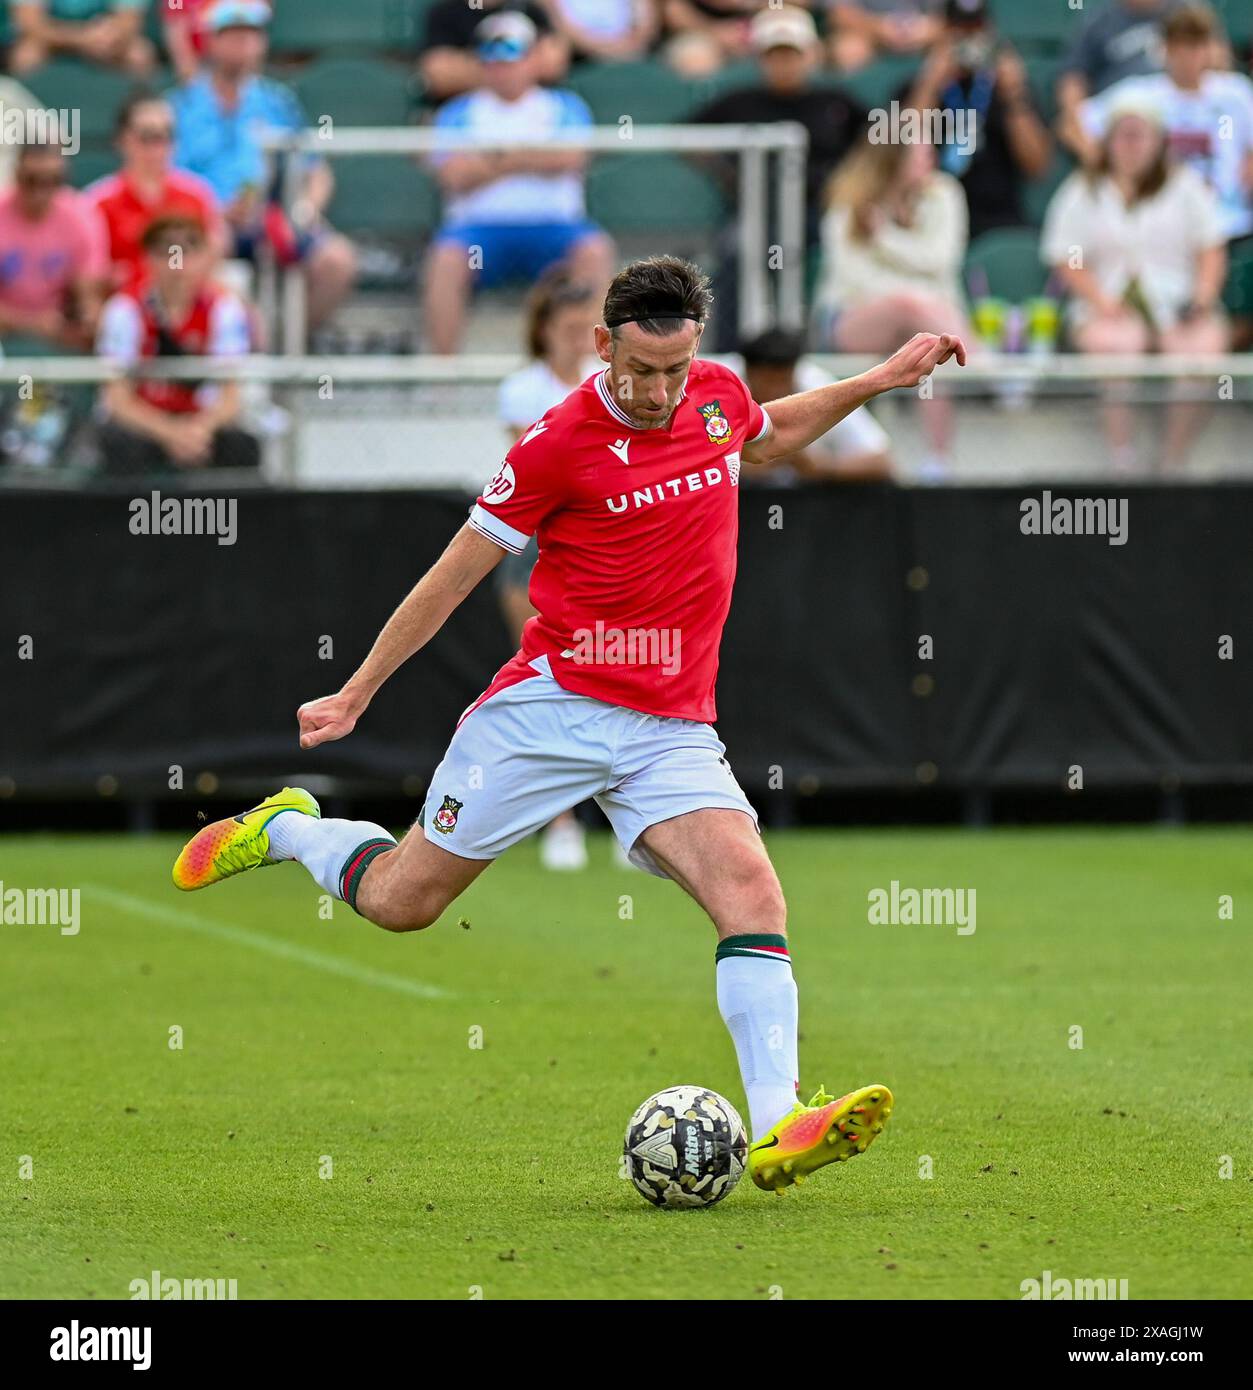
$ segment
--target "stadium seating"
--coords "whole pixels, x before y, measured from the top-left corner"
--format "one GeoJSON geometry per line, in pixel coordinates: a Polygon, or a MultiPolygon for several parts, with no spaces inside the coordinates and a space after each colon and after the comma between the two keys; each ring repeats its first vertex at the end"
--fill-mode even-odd
{"type": "Polygon", "coordinates": [[[624,114],[641,123],[665,123],[682,121],[696,105],[690,84],[660,62],[645,61],[593,67],[584,66],[571,73],[566,85],[586,101],[598,124],[616,125],[624,114]]]}
{"type": "Polygon", "coordinates": [[[1042,293],[1049,273],[1040,260],[1038,234],[1034,228],[1004,228],[986,232],[975,240],[968,250],[965,267],[967,283],[971,285],[972,271],[978,282],[971,288],[977,297],[990,296],[1018,304],[1042,293]]]}
{"type": "Polygon", "coordinates": [[[439,213],[439,194],[433,179],[408,156],[355,156],[332,161],[336,189],[329,215],[335,225],[347,233],[371,232],[407,240],[426,236],[437,224],[439,213]]]}
{"type": "MultiPolygon", "coordinates": [[[[135,84],[133,79],[117,71],[67,60],[58,60],[48,64],[25,79],[25,84],[43,103],[52,108],[77,110],[80,114],[80,138],[87,143],[107,142],[112,136],[117,110],[135,84]]],[[[153,85],[164,86],[169,84],[168,74],[155,78],[153,85]]]]}
{"type": "Polygon", "coordinates": [[[726,216],[725,204],[713,180],[678,155],[644,154],[618,157],[610,156],[596,160],[589,171],[587,192],[590,215],[616,233],[663,230],[715,232],[726,216]]]}
{"type": "Polygon", "coordinates": [[[271,27],[271,51],[277,55],[312,53],[379,52],[391,49],[412,50],[415,44],[415,17],[418,7],[413,0],[275,0],[273,21],[271,27]]]}
{"type": "Polygon", "coordinates": [[[322,116],[329,115],[334,123],[349,126],[400,126],[409,122],[413,104],[414,82],[410,68],[392,61],[370,58],[321,59],[296,76],[291,83],[310,122],[316,124],[322,116]]]}

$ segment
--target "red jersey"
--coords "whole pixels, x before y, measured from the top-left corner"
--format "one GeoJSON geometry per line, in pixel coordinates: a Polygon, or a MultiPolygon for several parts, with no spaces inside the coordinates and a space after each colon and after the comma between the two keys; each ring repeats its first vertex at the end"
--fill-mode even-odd
{"type": "Polygon", "coordinates": [[[221,214],[217,197],[210,185],[196,175],[172,168],[168,173],[160,195],[151,202],[144,199],[124,173],[120,172],[102,178],[84,189],[84,197],[97,208],[104,218],[109,233],[110,258],[114,264],[114,283],[119,289],[137,281],[143,269],[142,235],[158,215],[187,215],[200,222],[211,240],[222,246],[225,240],[221,214]]]}
{"type": "Polygon", "coordinates": [[[769,420],[738,377],[727,367],[699,360],[693,362],[680,400],[666,428],[640,429],[618,408],[606,372],[596,374],[545,414],[513,447],[470,513],[470,525],[507,550],[519,554],[536,533],[540,552],[530,581],[530,597],[539,614],[524,627],[521,652],[498,675],[489,691],[533,674],[528,663],[545,654],[557,683],[571,692],[659,716],[713,721],[719,646],[735,578],[738,528],[737,492],[742,448],[765,435],[769,420]]]}

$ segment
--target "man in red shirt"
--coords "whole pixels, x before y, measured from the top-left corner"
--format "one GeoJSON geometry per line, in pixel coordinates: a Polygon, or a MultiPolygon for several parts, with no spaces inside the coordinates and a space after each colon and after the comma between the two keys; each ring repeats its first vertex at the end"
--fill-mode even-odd
{"type": "Polygon", "coordinates": [[[755,1135],[747,1163],[758,1186],[778,1190],[827,1163],[863,1152],[891,1113],[892,1095],[884,1085],[865,1086],[835,1101],[821,1092],[808,1107],[797,1104],[797,1002],[787,945],[784,899],[749,803],[734,779],[712,726],[718,648],[736,571],[737,485],[742,467],[802,450],[854,409],[887,389],[915,386],[938,365],[966,352],[957,338],[920,333],[882,365],[848,380],[759,406],[733,371],[696,358],[710,302],[708,282],[695,266],[660,256],[624,268],[611,283],[595,345],[605,367],[532,425],[513,446],[447,550],[389,620],[363,664],[342,690],[299,709],[300,745],[308,749],[349,734],[382,683],[437,632],[452,611],[501,559],[537,534],[540,549],[529,592],[538,615],[525,626],[521,650],[463,716],[429,789],[420,827],[399,843],[373,823],[324,820],[308,792],[288,788],[237,818],[208,826],[187,844],[172,871],[176,886],[192,890],[264,863],[296,858],[329,891],[387,930],[427,927],[505,849],[589,795],[595,796],[634,864],[678,883],[708,912],[718,932],[716,995],[736,1047],[755,1135]]]}
{"type": "Polygon", "coordinates": [[[228,242],[218,199],[209,184],[198,176],[172,166],[174,123],[172,110],[163,98],[142,91],[127,98],[119,110],[116,123],[116,140],[123,167],[85,188],[84,197],[100,212],[108,228],[115,289],[124,288],[143,274],[143,233],[158,216],[186,216],[205,226],[210,252],[223,255],[228,242]]]}

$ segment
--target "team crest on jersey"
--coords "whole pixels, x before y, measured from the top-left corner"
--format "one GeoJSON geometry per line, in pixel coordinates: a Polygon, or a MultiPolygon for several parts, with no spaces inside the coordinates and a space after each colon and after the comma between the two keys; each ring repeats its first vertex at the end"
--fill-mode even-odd
{"type": "Polygon", "coordinates": [[[717,443],[727,439],[731,432],[731,425],[722,410],[720,402],[716,400],[699,406],[698,410],[704,419],[708,438],[710,442],[717,443]]]}
{"type": "Polygon", "coordinates": [[[434,828],[442,834],[450,834],[455,828],[458,814],[464,803],[460,802],[451,796],[445,796],[441,807],[434,816],[434,828]]]}

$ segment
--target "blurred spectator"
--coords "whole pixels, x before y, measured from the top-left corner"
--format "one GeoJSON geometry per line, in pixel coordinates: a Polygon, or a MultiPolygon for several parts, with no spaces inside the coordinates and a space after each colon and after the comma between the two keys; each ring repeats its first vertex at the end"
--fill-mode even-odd
{"type": "Polygon", "coordinates": [[[141,91],[128,98],[119,110],[116,122],[116,143],[123,162],[119,170],[86,187],[84,197],[100,211],[108,229],[114,288],[121,288],[140,274],[145,259],[141,241],[145,230],[158,215],[177,214],[190,215],[207,227],[211,248],[220,257],[228,247],[228,234],[213,187],[196,175],[172,167],[174,120],[170,104],[162,97],[141,91]]]}
{"type": "Polygon", "coordinates": [[[119,69],[139,78],[148,74],[155,68],[155,50],[142,31],[150,0],[8,0],[14,38],[9,50],[8,68],[19,76],[32,72],[54,57],[68,56],[119,69]]]}
{"type": "Polygon", "coordinates": [[[81,351],[90,347],[108,274],[107,233],[99,213],[77,192],[66,186],[65,158],[59,145],[29,145],[20,148],[13,188],[0,193],[0,337],[24,337],[63,351],[81,351]]]}
{"type": "MultiPolygon", "coordinates": [[[[891,353],[916,332],[955,333],[970,341],[959,275],[969,238],[965,196],[957,179],[936,169],[933,146],[919,143],[873,143],[868,140],[846,159],[833,177],[822,227],[823,271],[816,297],[821,343],[847,353],[891,353]]],[[[922,422],[929,450],[923,465],[923,475],[933,479],[947,473],[952,431],[951,402],[937,395],[923,405],[922,422]]]]}
{"type": "Polygon", "coordinates": [[[758,0],[663,0],[663,15],[667,33],[671,36],[665,46],[665,59],[680,75],[695,79],[713,75],[728,63],[748,56],[750,49],[750,21],[761,7],[758,0]]]}
{"type": "MultiPolygon", "coordinates": [[[[15,111],[42,108],[43,103],[17,81],[0,73],[0,111],[15,111]]],[[[9,188],[13,182],[19,147],[6,139],[0,142],[0,190],[9,188]]]]}
{"type": "MultiPolygon", "coordinates": [[[[1226,267],[1226,252],[1216,198],[1192,169],[1169,164],[1165,131],[1154,108],[1125,106],[1113,111],[1093,170],[1073,173],[1057,190],[1046,214],[1040,254],[1070,292],[1067,319],[1073,343],[1082,352],[1132,354],[1154,351],[1192,355],[1222,353],[1227,344],[1227,328],[1219,304],[1226,267]]],[[[1133,417],[1129,403],[1110,399],[1105,406],[1105,425],[1114,467],[1124,472],[1133,462],[1133,417]]],[[[1185,457],[1199,422],[1196,406],[1178,400],[1171,405],[1162,449],[1167,466],[1177,466],[1185,457]]]]}
{"type": "Polygon", "coordinates": [[[1165,22],[1166,72],[1122,81],[1082,104],[1079,111],[1085,161],[1098,159],[1110,112],[1126,105],[1151,105],[1160,113],[1166,130],[1170,156],[1194,169],[1218,196],[1221,228],[1228,239],[1253,234],[1253,82],[1241,73],[1213,70],[1213,63],[1223,35],[1209,7],[1193,5],[1176,10],[1165,22]]]}
{"type": "Polygon", "coordinates": [[[1059,113],[1056,126],[1060,138],[1070,149],[1082,148],[1083,138],[1077,112],[1082,101],[1125,78],[1159,72],[1164,66],[1164,46],[1161,31],[1162,20],[1184,0],[1109,0],[1082,25],[1056,84],[1059,113]]]}
{"type": "MultiPolygon", "coordinates": [[[[528,301],[526,335],[530,364],[506,377],[500,386],[499,413],[511,446],[541,417],[602,366],[594,351],[594,327],[598,321],[602,296],[590,286],[573,281],[560,271],[543,276],[528,301]]],[[[512,642],[520,646],[523,625],[537,613],[529,598],[530,573],[538,556],[538,541],[534,536],[520,555],[506,555],[495,571],[496,592],[512,642]]],[[[549,870],[577,870],[587,866],[586,836],[573,810],[556,818],[540,835],[540,860],[549,870]]]]}
{"type": "MultiPolygon", "coordinates": [[[[796,5],[762,10],[751,22],[750,41],[758,61],[760,82],[733,89],[690,116],[693,123],[722,124],[794,121],[805,126],[809,134],[807,173],[807,202],[809,241],[816,244],[821,212],[822,192],[833,170],[861,134],[867,112],[837,88],[815,85],[813,78],[823,55],[811,14],[796,5]]],[[[735,196],[738,161],[730,158],[716,162],[726,173],[727,192],[735,196]]]]}
{"type": "MultiPolygon", "coordinates": [[[[157,218],[143,234],[147,273],[143,283],[115,294],[104,307],[97,344],[98,354],[131,365],[155,358],[243,356],[249,349],[248,319],[244,306],[234,294],[213,282],[214,254],[202,223],[182,215],[157,218]]],[[[100,431],[100,444],[107,471],[129,474],[209,467],[256,467],[260,456],[256,439],[240,427],[241,393],[239,383],[130,378],[107,383],[100,399],[106,417],[100,431]]]]}
{"type": "Polygon", "coordinates": [[[882,55],[920,53],[938,39],[942,26],[938,13],[944,0],[831,0],[828,9],[830,20],[832,61],[839,70],[854,71],[882,55]]]}
{"type": "Polygon", "coordinates": [[[425,12],[426,20],[418,68],[424,87],[424,99],[432,106],[482,87],[484,79],[475,36],[476,26],[499,11],[524,13],[536,28],[535,58],[536,82],[555,86],[566,77],[570,60],[569,39],[555,30],[548,8],[537,0],[481,0],[474,6],[463,0],[438,0],[427,10],[425,0],[418,0],[419,8],[425,12]]]}
{"type": "Polygon", "coordinates": [[[324,217],[335,187],[327,161],[303,155],[300,191],[290,211],[279,204],[280,179],[261,145],[264,134],[303,131],[308,124],[292,91],[284,85],[260,74],[267,54],[270,8],[263,0],[218,0],[204,20],[205,60],[198,75],[170,96],[176,123],[174,164],[205,179],[220,200],[234,241],[232,256],[251,261],[266,242],[281,265],[302,265],[308,288],[308,322],[314,329],[326,320],[350,290],[357,271],[353,244],[332,229],[324,217]]]}
{"type": "Polygon", "coordinates": [[[987,0],[946,0],[943,13],[945,26],[909,91],[908,103],[921,111],[968,113],[963,119],[974,122],[965,139],[950,140],[938,149],[939,168],[961,180],[968,203],[971,239],[992,228],[1024,225],[1027,220],[1023,205],[1024,182],[1044,176],[1052,161],[1054,144],[1033,103],[1024,62],[1009,44],[998,39],[987,0]]]}
{"type": "MultiPolygon", "coordinates": [[[[583,179],[586,156],[581,152],[519,147],[443,153],[432,158],[445,199],[445,220],[432,245],[425,268],[425,323],[432,352],[455,353],[461,341],[466,303],[473,285],[488,286],[520,278],[533,279],[560,262],[572,278],[602,288],[612,276],[615,251],[610,238],[585,215],[583,179]]],[[[586,104],[572,92],[539,88],[535,26],[523,14],[505,13],[483,20],[478,33],[485,86],[448,102],[435,116],[436,129],[500,135],[507,139],[544,138],[565,130],[586,128],[594,124],[586,104]]]]}
{"type": "Polygon", "coordinates": [[[157,0],[162,7],[161,18],[162,37],[172,66],[180,83],[189,82],[198,70],[204,54],[204,36],[202,26],[208,10],[215,0],[157,0]]]}
{"type": "MultiPolygon", "coordinates": [[[[864,405],[851,413],[801,453],[773,460],[768,465],[744,470],[740,481],[762,478],[776,484],[784,482],[845,482],[883,480],[891,477],[891,439],[864,405]]],[[[756,401],[766,402],[829,385],[836,380],[814,362],[804,358],[803,334],[773,328],[744,344],[740,353],[729,363],[742,378],[756,401]]]]}
{"type": "Polygon", "coordinates": [[[657,37],[659,26],[658,0],[549,0],[552,19],[558,33],[565,37],[575,58],[596,62],[616,62],[638,60],[644,57],[657,37]]]}

